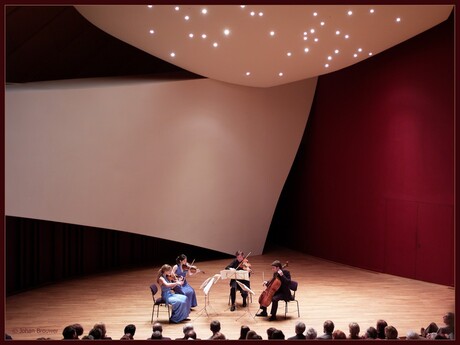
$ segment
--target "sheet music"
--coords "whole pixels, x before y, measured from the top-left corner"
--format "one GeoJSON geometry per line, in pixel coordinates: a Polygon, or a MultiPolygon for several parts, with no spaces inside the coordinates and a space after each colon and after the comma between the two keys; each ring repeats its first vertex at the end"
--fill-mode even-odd
{"type": "Polygon", "coordinates": [[[220,280],[221,275],[219,274],[215,274],[208,282],[204,288],[203,291],[205,295],[208,295],[209,292],[212,286],[212,285],[216,283],[219,278],[220,280]]]}
{"type": "Polygon", "coordinates": [[[232,279],[249,280],[249,272],[245,270],[233,270],[227,269],[229,270],[223,270],[220,272],[221,278],[222,279],[228,279],[226,278],[232,279]]]}
{"type": "Polygon", "coordinates": [[[238,281],[236,281],[239,286],[245,291],[249,292],[253,295],[254,295],[256,294],[252,291],[254,290],[252,290],[244,284],[238,281]]]}

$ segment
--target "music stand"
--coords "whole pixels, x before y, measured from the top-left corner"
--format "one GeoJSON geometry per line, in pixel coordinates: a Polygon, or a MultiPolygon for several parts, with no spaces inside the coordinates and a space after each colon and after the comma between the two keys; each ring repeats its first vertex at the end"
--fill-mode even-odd
{"type": "MultiPolygon", "coordinates": [[[[243,283],[242,283],[237,280],[236,279],[237,284],[245,291],[253,295],[255,295],[255,293],[248,287],[243,283]]],[[[247,309],[245,313],[243,314],[237,319],[235,320],[237,321],[241,318],[248,313],[254,320],[255,322],[255,316],[251,314],[249,307],[250,303],[247,303],[247,309]]]]}
{"type": "MultiPolygon", "coordinates": [[[[238,282],[238,280],[244,280],[249,281],[249,272],[245,270],[227,269],[226,270],[222,270],[220,273],[221,277],[222,280],[227,279],[232,279],[238,282]]],[[[229,308],[227,310],[231,308],[229,306],[229,308]]]]}
{"type": "Polygon", "coordinates": [[[193,320],[196,320],[204,311],[209,318],[209,315],[207,309],[208,306],[212,308],[210,305],[209,298],[209,293],[212,286],[221,278],[221,274],[216,274],[213,276],[208,278],[201,284],[200,289],[202,289],[205,295],[204,306],[197,314],[197,317],[193,320]]]}

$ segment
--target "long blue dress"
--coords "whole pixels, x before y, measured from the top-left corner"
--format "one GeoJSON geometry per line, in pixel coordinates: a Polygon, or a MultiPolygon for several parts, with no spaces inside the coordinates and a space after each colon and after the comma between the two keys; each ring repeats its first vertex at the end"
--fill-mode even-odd
{"type": "Polygon", "coordinates": [[[187,296],[188,305],[189,309],[197,306],[197,300],[195,291],[188,283],[186,279],[187,273],[188,272],[181,269],[183,268],[179,265],[177,265],[177,269],[175,273],[178,276],[182,276],[184,279],[184,283],[181,287],[177,287],[180,288],[175,292],[181,293],[187,296]]]}
{"type": "MultiPolygon", "coordinates": [[[[172,305],[172,312],[171,316],[170,321],[174,323],[178,323],[187,318],[190,311],[189,304],[187,300],[187,296],[180,294],[175,294],[171,292],[171,288],[169,288],[162,284],[161,286],[162,294],[163,299],[168,303],[172,305]]],[[[168,282],[170,281],[165,278],[168,282]]]]}

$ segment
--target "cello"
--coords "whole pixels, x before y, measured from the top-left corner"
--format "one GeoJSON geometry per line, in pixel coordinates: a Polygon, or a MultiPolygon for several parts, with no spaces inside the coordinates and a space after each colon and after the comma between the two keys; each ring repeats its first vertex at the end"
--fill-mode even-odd
{"type": "MultiPolygon", "coordinates": [[[[268,307],[271,303],[273,297],[277,290],[280,288],[281,284],[281,280],[278,273],[275,273],[274,277],[271,280],[266,286],[265,290],[262,292],[258,300],[261,307],[268,307]]],[[[282,264],[282,269],[288,266],[288,260],[283,266],[282,264]]]]}

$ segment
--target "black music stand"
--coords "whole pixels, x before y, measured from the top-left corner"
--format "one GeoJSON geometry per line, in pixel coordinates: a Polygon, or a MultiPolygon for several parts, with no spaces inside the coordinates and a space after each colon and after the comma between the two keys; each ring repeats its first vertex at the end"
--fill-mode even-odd
{"type": "MultiPolygon", "coordinates": [[[[221,277],[222,280],[227,279],[234,279],[236,283],[239,280],[244,280],[249,281],[249,272],[245,270],[227,269],[226,270],[222,270],[220,273],[221,277]]],[[[225,310],[230,310],[231,306],[230,307],[225,310]]]]}

